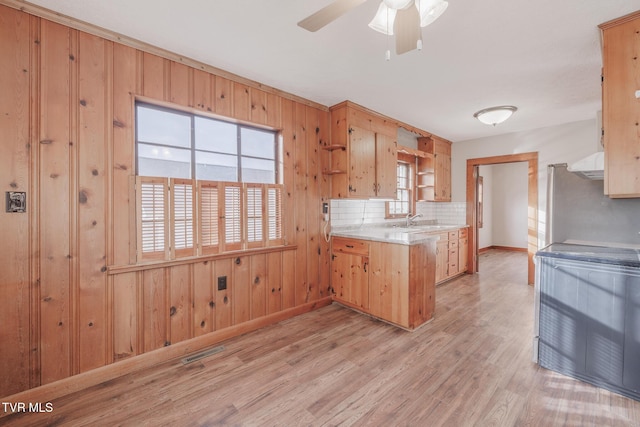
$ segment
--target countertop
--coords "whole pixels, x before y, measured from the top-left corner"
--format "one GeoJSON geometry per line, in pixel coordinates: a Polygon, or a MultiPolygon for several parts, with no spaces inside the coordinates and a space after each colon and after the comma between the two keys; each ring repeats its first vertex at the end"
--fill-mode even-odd
{"type": "Polygon", "coordinates": [[[464,225],[415,225],[408,227],[400,227],[366,224],[356,228],[339,228],[332,230],[331,236],[351,238],[389,243],[408,245],[420,244],[429,240],[439,240],[439,233],[457,230],[468,226],[464,225]]]}
{"type": "Polygon", "coordinates": [[[598,246],[561,243],[553,243],[540,250],[536,253],[536,257],[549,257],[605,264],[633,267],[637,268],[640,267],[640,250],[636,249],[598,246]]]}

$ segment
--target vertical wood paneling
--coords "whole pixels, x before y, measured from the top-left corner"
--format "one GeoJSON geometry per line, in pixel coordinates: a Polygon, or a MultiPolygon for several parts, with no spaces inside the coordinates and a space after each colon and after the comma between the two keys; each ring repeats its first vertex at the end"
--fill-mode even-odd
{"type": "MultiPolygon", "coordinates": [[[[331,144],[330,139],[330,121],[329,112],[319,112],[319,128],[318,143],[320,147],[319,154],[320,158],[318,172],[318,177],[320,185],[320,205],[319,209],[322,209],[322,202],[330,204],[331,184],[328,175],[322,174],[322,169],[330,164],[330,152],[321,148],[331,144]]],[[[325,237],[325,222],[323,217],[321,217],[320,226],[321,228],[319,241],[320,245],[319,286],[319,296],[322,297],[330,296],[330,246],[325,237]]],[[[329,225],[326,227],[326,234],[330,231],[329,225]]]]}
{"type": "Polygon", "coordinates": [[[138,301],[139,301],[137,277],[136,273],[126,273],[112,276],[113,292],[113,361],[117,361],[123,359],[136,355],[140,353],[138,346],[138,301]]]}
{"type": "Polygon", "coordinates": [[[233,82],[233,115],[235,119],[247,121],[251,119],[251,105],[250,88],[242,83],[233,82]]]}
{"type": "Polygon", "coordinates": [[[250,310],[251,319],[262,317],[266,315],[266,305],[267,301],[266,292],[267,272],[266,255],[263,254],[251,256],[250,269],[250,275],[251,283],[250,287],[251,291],[251,312],[250,310]]]}
{"type": "Polygon", "coordinates": [[[252,88],[250,92],[250,120],[255,123],[262,124],[267,124],[267,96],[266,92],[258,89],[252,88]]]}
{"type": "Polygon", "coordinates": [[[295,230],[294,213],[293,209],[294,205],[295,158],[294,119],[294,102],[283,98],[281,105],[282,123],[282,129],[281,134],[283,147],[282,148],[283,162],[282,179],[285,189],[283,196],[283,232],[285,243],[292,244],[295,240],[295,230]]]}
{"type": "Polygon", "coordinates": [[[211,112],[213,111],[212,104],[212,83],[214,80],[210,74],[197,69],[193,71],[193,101],[195,108],[204,111],[211,112]]]}
{"type": "Polygon", "coordinates": [[[136,90],[136,83],[140,74],[137,65],[137,54],[135,49],[116,44],[113,46],[113,94],[112,98],[113,108],[112,126],[113,130],[111,183],[112,187],[111,201],[112,209],[110,214],[112,227],[107,229],[111,243],[113,253],[109,254],[109,263],[117,265],[125,265],[135,261],[136,252],[134,234],[134,224],[130,224],[130,212],[135,203],[129,197],[129,189],[130,177],[135,174],[134,149],[132,142],[135,137],[135,115],[132,95],[136,90]]]}
{"type": "Polygon", "coordinates": [[[192,296],[191,287],[192,283],[191,274],[191,265],[184,265],[174,266],[169,269],[170,281],[170,306],[169,310],[170,322],[170,343],[176,343],[188,339],[192,337],[191,329],[192,323],[192,296]]]}
{"type": "Polygon", "coordinates": [[[213,292],[212,271],[211,266],[214,263],[207,261],[194,264],[193,289],[193,315],[194,323],[193,328],[194,332],[194,336],[200,336],[213,331],[215,327],[215,295],[213,292]]]}
{"type": "Polygon", "coordinates": [[[193,69],[185,65],[171,61],[170,65],[170,101],[179,105],[193,107],[192,84],[193,69]]]}
{"type": "Polygon", "coordinates": [[[296,254],[296,279],[295,283],[296,291],[295,300],[297,305],[305,303],[310,300],[310,294],[307,271],[307,250],[308,244],[307,237],[307,203],[305,195],[307,190],[307,176],[306,115],[306,110],[305,106],[299,103],[295,103],[294,126],[295,131],[294,138],[295,153],[294,172],[294,203],[295,243],[298,247],[296,254]]]}
{"type": "Polygon", "coordinates": [[[283,259],[282,280],[282,308],[285,309],[295,307],[296,303],[296,285],[296,280],[298,267],[295,265],[297,257],[296,251],[284,251],[282,254],[283,259]]]}
{"type": "Polygon", "coordinates": [[[215,113],[225,116],[230,117],[233,115],[233,86],[231,81],[219,76],[215,76],[214,95],[214,109],[215,113]]]}
{"type": "Polygon", "coordinates": [[[166,91],[165,90],[165,61],[163,58],[147,53],[143,53],[143,94],[144,96],[160,100],[165,100],[166,91]]]}
{"type": "Polygon", "coordinates": [[[233,310],[233,324],[236,325],[250,320],[251,293],[250,288],[250,257],[237,257],[233,259],[233,276],[231,286],[233,298],[232,302],[233,310]]]}
{"type": "Polygon", "coordinates": [[[320,131],[318,113],[316,109],[310,107],[306,107],[306,138],[305,145],[307,152],[306,162],[307,168],[307,189],[304,194],[306,201],[305,205],[307,210],[306,212],[307,238],[307,278],[309,293],[308,300],[317,300],[320,294],[319,285],[319,273],[321,251],[320,246],[320,220],[321,216],[320,191],[320,180],[321,174],[319,137],[320,131]]]}
{"type": "Polygon", "coordinates": [[[160,268],[143,271],[143,321],[144,345],[144,351],[147,352],[165,346],[168,339],[168,320],[169,316],[166,285],[165,269],[160,268]]]}
{"type": "Polygon", "coordinates": [[[267,284],[266,282],[267,294],[267,314],[272,314],[282,310],[282,259],[283,255],[282,251],[277,253],[271,253],[267,254],[267,269],[266,276],[267,284]]]}
{"type": "Polygon", "coordinates": [[[233,323],[233,315],[232,294],[231,290],[233,269],[232,268],[232,259],[223,259],[215,262],[213,279],[215,298],[215,329],[218,330],[231,326],[233,323]],[[227,288],[223,290],[218,290],[217,282],[220,277],[226,277],[227,281],[227,288]]]}
{"type": "Polygon", "coordinates": [[[91,352],[80,352],[80,373],[106,364],[106,228],[107,228],[105,211],[106,199],[106,136],[110,112],[106,112],[107,87],[107,53],[110,53],[110,45],[101,38],[80,33],[79,40],[78,76],[78,110],[79,114],[78,139],[78,216],[77,220],[79,280],[78,308],[79,312],[79,348],[92,348],[91,352]]]}
{"type": "MultiPolygon", "coordinates": [[[[3,198],[5,191],[18,191],[27,192],[28,209],[32,209],[33,195],[30,191],[29,168],[29,107],[30,74],[37,70],[30,69],[30,21],[28,16],[13,9],[0,15],[0,81],[4,82],[0,102],[0,157],[3,161],[0,171],[0,184],[3,198]]],[[[0,371],[0,397],[13,394],[29,387],[29,305],[30,301],[29,286],[29,213],[6,213],[3,208],[0,212],[0,235],[4,239],[0,249],[0,258],[2,265],[0,272],[0,301],[4,302],[0,311],[0,354],[1,366],[6,367],[0,371]]]]}
{"type": "Polygon", "coordinates": [[[93,36],[0,5],[0,113],[0,185],[9,190],[27,191],[28,214],[1,214],[0,229],[7,244],[0,252],[0,298],[9,302],[0,313],[2,340],[0,357],[10,365],[12,376],[0,379],[0,393],[19,391],[133,356],[317,299],[322,293],[322,268],[329,265],[321,243],[319,201],[328,189],[319,172],[323,153],[316,149],[322,138],[322,120],[329,115],[280,96],[93,36]],[[132,179],[135,174],[135,96],[169,102],[281,129],[284,221],[285,242],[298,245],[298,250],[241,257],[237,266],[234,258],[107,276],[108,267],[136,264],[135,213],[132,179]],[[227,290],[217,290],[217,277],[227,276],[227,290]]]}
{"type": "Polygon", "coordinates": [[[69,241],[70,227],[69,129],[70,117],[70,48],[69,43],[70,33],[69,28],[42,20],[41,35],[41,90],[40,97],[41,109],[39,146],[41,162],[39,195],[40,211],[39,224],[41,262],[40,271],[40,284],[41,304],[40,308],[41,360],[41,382],[45,384],[69,376],[71,372],[71,354],[70,350],[71,328],[70,263],[71,250],[69,241]]]}
{"type": "Polygon", "coordinates": [[[271,93],[267,93],[267,97],[266,114],[267,112],[266,123],[267,125],[276,128],[280,128],[281,126],[280,120],[281,114],[280,112],[281,98],[275,94],[271,93]]]}

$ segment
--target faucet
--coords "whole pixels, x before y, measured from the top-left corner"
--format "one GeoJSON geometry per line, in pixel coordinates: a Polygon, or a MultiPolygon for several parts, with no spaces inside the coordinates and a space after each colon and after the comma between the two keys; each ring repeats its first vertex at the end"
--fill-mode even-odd
{"type": "Polygon", "coordinates": [[[406,227],[410,227],[412,224],[413,220],[419,217],[420,217],[424,216],[421,214],[412,215],[410,212],[406,217],[406,227]]]}

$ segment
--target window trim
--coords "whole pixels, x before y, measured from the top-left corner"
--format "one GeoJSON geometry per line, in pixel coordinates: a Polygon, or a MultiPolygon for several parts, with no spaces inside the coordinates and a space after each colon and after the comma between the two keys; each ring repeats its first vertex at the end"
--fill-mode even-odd
{"type": "MultiPolygon", "coordinates": [[[[414,215],[416,208],[416,181],[417,183],[416,169],[417,157],[412,155],[401,153],[399,151],[397,163],[407,164],[409,168],[408,176],[410,180],[409,187],[409,213],[414,215]]],[[[392,219],[405,218],[408,214],[390,214],[390,204],[395,202],[391,201],[392,202],[385,202],[385,219],[392,219]]],[[[399,193],[396,187],[396,194],[400,194],[399,193]]]]}
{"type": "Polygon", "coordinates": [[[135,176],[139,176],[139,158],[138,147],[139,143],[161,147],[185,149],[190,151],[190,178],[179,178],[183,179],[198,179],[196,175],[196,152],[201,152],[230,155],[231,154],[207,150],[197,149],[195,145],[195,118],[199,117],[236,126],[236,137],[237,151],[235,155],[238,170],[236,182],[242,182],[242,158],[247,158],[273,161],[274,169],[274,182],[268,184],[282,184],[281,164],[282,158],[281,131],[270,127],[262,126],[217,115],[203,113],[202,111],[186,108],[176,105],[164,103],[158,103],[143,97],[135,97],[133,104],[135,128],[134,133],[134,146],[135,176]],[[137,112],[138,106],[174,114],[190,117],[190,147],[186,148],[163,144],[142,141],[138,140],[139,130],[139,122],[137,112]],[[242,129],[256,130],[273,133],[273,159],[251,156],[244,156],[241,151],[241,137],[242,129]]]}

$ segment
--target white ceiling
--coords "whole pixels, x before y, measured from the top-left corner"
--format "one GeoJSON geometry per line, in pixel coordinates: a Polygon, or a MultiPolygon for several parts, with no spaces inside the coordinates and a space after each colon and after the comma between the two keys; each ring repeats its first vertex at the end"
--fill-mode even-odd
{"type": "Polygon", "coordinates": [[[598,24],[640,9],[640,0],[449,0],[449,8],[436,22],[422,30],[424,49],[384,60],[388,44],[393,51],[394,41],[366,27],[379,5],[379,0],[370,0],[313,34],[295,24],[333,0],[99,0],[31,0],[32,3],[128,36],[328,106],[347,99],[404,122],[454,141],[458,141],[549,126],[594,118],[601,107],[600,71],[601,60],[598,24]],[[478,109],[510,103],[518,107],[517,113],[505,123],[494,127],[481,124],[472,117],[478,109]]]}

